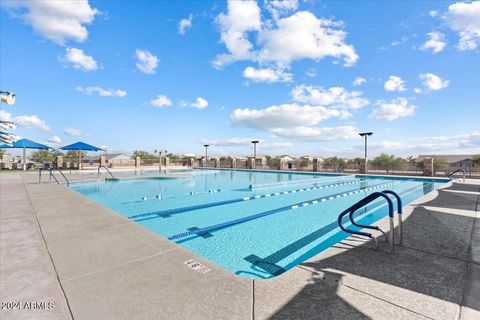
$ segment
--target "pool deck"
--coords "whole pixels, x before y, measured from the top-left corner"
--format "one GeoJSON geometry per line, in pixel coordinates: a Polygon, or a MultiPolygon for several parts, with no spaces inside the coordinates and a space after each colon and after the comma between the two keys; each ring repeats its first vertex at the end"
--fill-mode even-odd
{"type": "MultiPolygon", "coordinates": [[[[480,180],[468,180],[464,183],[453,183],[430,193],[404,208],[404,244],[393,254],[386,253],[384,242],[380,251],[371,248],[372,244],[356,238],[349,238],[272,280],[254,280],[238,277],[110,210],[61,185],[30,183],[36,180],[27,174],[0,174],[0,270],[1,274],[0,291],[2,302],[26,301],[55,302],[53,310],[1,310],[0,319],[291,319],[480,319],[480,180]],[[211,269],[206,274],[190,268],[184,262],[192,259],[211,269]]],[[[377,224],[385,228],[389,219],[382,219],[377,224]]]]}

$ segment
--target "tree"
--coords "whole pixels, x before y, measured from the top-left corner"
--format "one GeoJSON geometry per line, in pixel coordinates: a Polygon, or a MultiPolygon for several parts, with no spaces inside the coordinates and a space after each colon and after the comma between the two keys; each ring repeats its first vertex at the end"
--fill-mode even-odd
{"type": "Polygon", "coordinates": [[[72,161],[78,161],[78,160],[81,154],[82,158],[86,156],[86,153],[83,151],[73,150],[69,150],[65,155],[65,160],[72,161]]]}
{"type": "Polygon", "coordinates": [[[336,157],[329,157],[331,158],[326,158],[324,161],[324,166],[329,167],[334,170],[336,171],[340,171],[344,169],[346,164],[346,161],[343,159],[336,157]]]}
{"type": "Polygon", "coordinates": [[[0,149],[0,157],[2,157],[6,152],[4,149],[0,149]]]}
{"type": "Polygon", "coordinates": [[[60,151],[55,151],[41,150],[37,150],[32,154],[31,158],[34,162],[39,163],[41,163],[56,162],[56,158],[57,156],[61,156],[64,154],[60,151]]]}
{"type": "Polygon", "coordinates": [[[480,166],[480,155],[475,155],[473,158],[473,163],[478,166],[479,164],[480,166]]]}
{"type": "Polygon", "coordinates": [[[135,159],[136,157],[140,157],[140,158],[145,160],[146,159],[156,159],[159,157],[155,155],[143,150],[135,150],[132,155],[132,158],[135,159]]]}
{"type": "MultiPolygon", "coordinates": [[[[433,159],[433,174],[435,174],[439,171],[444,171],[448,170],[448,168],[449,166],[447,161],[443,158],[434,156],[433,159]]],[[[449,172],[445,172],[447,173],[449,172]]]]}
{"type": "Polygon", "coordinates": [[[300,167],[307,167],[311,164],[311,160],[310,159],[306,157],[302,157],[300,160],[300,167]]]}
{"type": "Polygon", "coordinates": [[[372,164],[377,167],[384,169],[389,173],[390,170],[395,160],[395,158],[393,155],[389,155],[385,153],[381,153],[381,154],[373,159],[372,164]]]}

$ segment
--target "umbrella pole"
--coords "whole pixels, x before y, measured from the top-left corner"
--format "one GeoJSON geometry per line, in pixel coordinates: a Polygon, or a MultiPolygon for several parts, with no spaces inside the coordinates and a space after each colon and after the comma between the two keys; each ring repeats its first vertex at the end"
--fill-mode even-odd
{"type": "Polygon", "coordinates": [[[81,163],[81,159],[82,157],[81,150],[79,150],[79,169],[80,171],[82,166],[81,163]]]}
{"type": "Polygon", "coordinates": [[[24,146],[23,151],[23,164],[22,162],[23,171],[26,171],[26,149],[24,146]]]}

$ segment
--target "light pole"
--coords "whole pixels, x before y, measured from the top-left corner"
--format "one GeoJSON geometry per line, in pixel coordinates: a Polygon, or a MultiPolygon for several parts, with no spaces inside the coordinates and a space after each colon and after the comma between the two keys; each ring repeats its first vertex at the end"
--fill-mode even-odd
{"type": "Polygon", "coordinates": [[[256,144],[260,142],[258,140],[254,140],[250,142],[253,144],[254,148],[254,154],[253,165],[253,169],[256,169],[256,144]]]}
{"type": "Polygon", "coordinates": [[[206,144],[204,145],[205,149],[205,160],[207,160],[208,156],[208,147],[211,145],[206,144]]]}
{"type": "Polygon", "coordinates": [[[372,135],[374,133],[372,132],[363,132],[358,134],[366,140],[363,141],[365,141],[364,145],[365,149],[365,154],[364,173],[366,173],[368,172],[367,165],[367,137],[372,135]]]}

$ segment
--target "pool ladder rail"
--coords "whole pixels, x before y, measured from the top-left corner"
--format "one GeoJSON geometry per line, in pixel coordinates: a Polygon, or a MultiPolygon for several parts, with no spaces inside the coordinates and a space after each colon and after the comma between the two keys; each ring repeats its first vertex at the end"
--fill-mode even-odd
{"type": "Polygon", "coordinates": [[[111,180],[117,180],[111,172],[106,166],[102,165],[100,165],[97,170],[97,178],[101,177],[100,176],[100,169],[103,168],[106,170],[111,177],[110,181],[111,180]]]}
{"type": "Polygon", "coordinates": [[[372,235],[371,233],[363,231],[359,231],[348,229],[343,226],[343,218],[348,214],[350,222],[355,226],[361,228],[379,231],[383,234],[386,240],[389,244],[389,252],[393,253],[395,249],[394,236],[394,205],[390,197],[393,196],[397,199],[398,220],[399,240],[399,245],[401,246],[403,241],[402,218],[402,201],[398,194],[390,190],[385,190],[380,192],[375,192],[367,196],[342,212],[338,218],[338,224],[343,231],[348,233],[367,237],[374,240],[376,249],[379,249],[379,244],[377,238],[372,235]],[[387,201],[388,207],[390,229],[389,236],[377,226],[366,225],[360,224],[354,221],[353,216],[355,212],[378,198],[383,198],[387,201]]]}
{"type": "Polygon", "coordinates": [[[70,184],[70,182],[68,178],[67,178],[60,168],[54,166],[50,168],[40,168],[39,171],[39,183],[41,183],[41,179],[42,173],[43,170],[47,170],[49,173],[50,182],[52,178],[57,182],[55,183],[60,184],[59,180],[58,180],[53,171],[56,170],[60,173],[66,182],[68,188],[70,184]]]}
{"type": "MultiPolygon", "coordinates": [[[[448,174],[448,178],[452,178],[456,173],[462,172],[463,176],[463,182],[465,182],[466,176],[466,172],[465,170],[460,168],[461,169],[454,170],[456,171],[451,172],[448,174]]],[[[470,173],[471,175],[471,172],[470,173]]]]}

